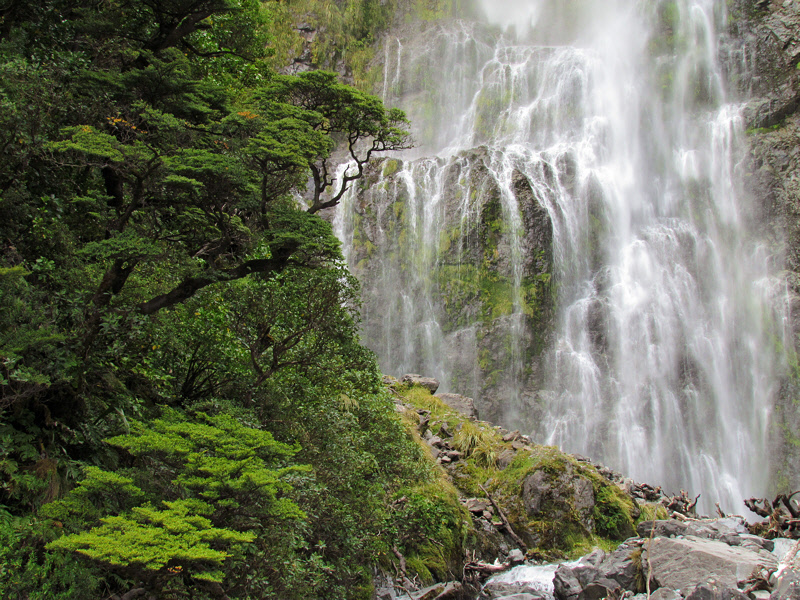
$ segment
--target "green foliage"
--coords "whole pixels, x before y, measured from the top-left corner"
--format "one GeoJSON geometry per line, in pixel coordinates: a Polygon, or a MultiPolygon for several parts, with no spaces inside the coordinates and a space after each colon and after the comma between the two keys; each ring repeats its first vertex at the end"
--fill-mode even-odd
{"type": "Polygon", "coordinates": [[[162,418],[156,419],[148,425],[132,422],[132,433],[109,439],[110,444],[128,450],[132,455],[146,460],[157,476],[148,482],[141,471],[135,471],[138,486],[132,478],[94,468],[87,469],[87,478],[64,499],[45,507],[43,514],[63,520],[72,528],[100,514],[102,525],[64,536],[46,545],[48,550],[75,551],[111,567],[123,567],[143,580],[162,584],[177,570],[199,580],[220,583],[224,580],[223,564],[240,544],[255,541],[258,520],[303,519],[305,515],[294,502],[282,495],[291,489],[286,476],[307,469],[299,466],[279,466],[282,462],[292,457],[298,450],[275,441],[271,433],[246,426],[227,413],[214,416],[199,413],[195,419],[187,419],[178,412],[167,410],[162,418]],[[162,497],[160,509],[148,502],[132,505],[148,496],[162,497]],[[76,514],[76,523],[70,523],[71,514],[76,514]]]}
{"type": "Polygon", "coordinates": [[[71,555],[60,552],[48,552],[42,546],[42,535],[46,540],[54,534],[53,529],[45,527],[40,523],[29,519],[19,520],[8,518],[8,514],[0,511],[0,597],[10,600],[73,600],[77,598],[96,598],[100,592],[101,576],[95,569],[71,555]]]}
{"type": "Polygon", "coordinates": [[[212,545],[225,547],[235,543],[252,542],[255,537],[252,533],[238,532],[213,527],[210,520],[197,513],[213,511],[210,505],[189,500],[179,500],[172,502],[164,502],[166,509],[157,510],[150,506],[134,507],[129,515],[110,516],[102,519],[103,525],[83,533],[65,536],[48,544],[47,549],[76,551],[93,559],[116,566],[141,565],[144,569],[159,571],[170,565],[173,570],[183,570],[185,565],[202,565],[192,569],[192,576],[198,579],[222,583],[224,574],[219,568],[229,555],[226,551],[213,549],[212,545]]]}
{"type": "Polygon", "coordinates": [[[598,486],[595,491],[595,505],[593,511],[593,515],[595,519],[597,532],[604,537],[620,541],[635,535],[633,520],[631,515],[634,509],[633,501],[618,489],[608,485],[598,486]]]}
{"type": "MultiPolygon", "coordinates": [[[[0,23],[0,508],[16,523],[0,579],[6,598],[18,583],[21,597],[90,597],[119,594],[141,585],[161,597],[236,597],[293,599],[362,597],[370,587],[371,567],[386,545],[382,535],[393,526],[393,492],[427,477],[422,453],[405,432],[380,384],[374,356],[359,344],[358,285],[344,269],[340,246],[328,224],[297,201],[305,192],[313,212],[362,175],[360,167],[335,183],[328,160],[339,142],[359,160],[408,144],[406,117],[374,97],[342,84],[332,72],[279,77],[271,68],[285,47],[286,3],[251,0],[155,0],[144,3],[43,1],[6,6],[0,23]],[[50,517],[47,527],[30,516],[50,517]],[[75,575],[55,573],[60,564],[75,575]]],[[[389,22],[395,4],[368,1],[314,4],[342,17],[329,23],[347,39],[342,48],[366,67],[372,33],[389,22]]]]}

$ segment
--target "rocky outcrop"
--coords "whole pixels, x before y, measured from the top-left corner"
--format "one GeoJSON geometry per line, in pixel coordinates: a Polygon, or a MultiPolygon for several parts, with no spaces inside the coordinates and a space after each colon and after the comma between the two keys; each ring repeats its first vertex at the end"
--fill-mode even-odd
{"type": "MultiPolygon", "coordinates": [[[[738,0],[731,5],[731,39],[725,59],[730,83],[747,103],[743,113],[749,141],[748,154],[742,168],[742,185],[756,201],[753,218],[760,227],[764,238],[771,240],[771,248],[777,270],[784,268],[790,294],[789,307],[789,363],[796,362],[790,347],[797,347],[800,334],[800,176],[800,67],[800,12],[796,0],[738,0]]],[[[800,448],[791,441],[800,439],[800,421],[792,401],[800,392],[799,378],[786,374],[775,413],[776,431],[782,430],[783,434],[776,435],[773,456],[783,457],[783,462],[771,465],[777,472],[772,480],[785,480],[789,488],[800,484],[800,477],[793,467],[800,459],[800,448]]]]}
{"type": "Polygon", "coordinates": [[[363,339],[378,355],[384,371],[426,369],[441,382],[443,392],[457,391],[471,398],[481,417],[502,424],[518,413],[531,413],[525,399],[532,398],[543,377],[543,355],[550,335],[553,305],[551,285],[553,229],[547,212],[537,199],[530,181],[520,171],[511,171],[509,181],[500,181],[492,153],[483,146],[449,157],[405,162],[393,158],[372,162],[355,196],[350,198],[342,233],[351,270],[363,284],[363,339]],[[515,215],[510,215],[512,193],[515,215]]]}

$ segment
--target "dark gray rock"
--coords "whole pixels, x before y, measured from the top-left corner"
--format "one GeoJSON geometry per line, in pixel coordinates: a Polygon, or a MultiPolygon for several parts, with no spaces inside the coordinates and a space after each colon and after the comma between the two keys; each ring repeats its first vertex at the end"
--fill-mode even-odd
{"type": "Polygon", "coordinates": [[[580,594],[583,588],[573,569],[565,565],[560,565],[556,570],[553,582],[554,584],[554,594],[557,600],[576,600],[580,594]]]}
{"type": "Polygon", "coordinates": [[[623,543],[613,552],[609,554],[597,568],[600,572],[602,578],[616,581],[623,590],[633,591],[637,591],[637,581],[639,577],[639,567],[633,559],[634,552],[641,550],[640,546],[627,543],[623,543]]]}
{"type": "Polygon", "coordinates": [[[478,419],[479,417],[478,412],[475,406],[473,399],[459,394],[449,393],[440,393],[435,395],[450,408],[471,419],[478,419]]]}
{"type": "Polygon", "coordinates": [[[608,598],[619,598],[623,590],[616,581],[608,579],[602,578],[591,583],[583,589],[577,600],[602,600],[608,598]]]}

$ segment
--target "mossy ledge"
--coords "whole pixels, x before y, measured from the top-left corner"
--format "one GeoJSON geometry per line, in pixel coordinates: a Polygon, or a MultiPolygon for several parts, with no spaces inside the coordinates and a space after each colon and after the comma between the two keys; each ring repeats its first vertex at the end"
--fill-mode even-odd
{"type": "Polygon", "coordinates": [[[438,477],[434,483],[397,494],[408,507],[404,512],[409,528],[415,527],[430,534],[429,544],[408,548],[407,569],[426,581],[450,577],[467,554],[485,560],[494,560],[519,546],[509,528],[523,541],[529,559],[556,560],[581,556],[594,548],[613,549],[622,541],[634,535],[637,520],[656,513],[652,506],[641,505],[622,488],[605,477],[596,467],[554,447],[533,444],[525,436],[461,414],[422,386],[403,384],[387,376],[385,382],[395,398],[396,405],[408,430],[434,464],[438,477]],[[485,512],[475,507],[485,505],[485,512]]]}

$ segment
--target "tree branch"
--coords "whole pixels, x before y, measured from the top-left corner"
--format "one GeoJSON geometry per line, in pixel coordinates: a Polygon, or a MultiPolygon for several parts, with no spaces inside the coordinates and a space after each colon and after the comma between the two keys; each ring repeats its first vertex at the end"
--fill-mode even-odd
{"type": "Polygon", "coordinates": [[[281,273],[289,264],[291,259],[300,244],[292,243],[284,247],[274,250],[272,258],[251,260],[231,269],[220,270],[212,277],[195,277],[186,279],[170,291],[155,297],[150,300],[139,305],[138,309],[141,314],[149,315],[187,300],[200,290],[209,285],[224,281],[231,281],[243,278],[255,273],[281,273]]]}

